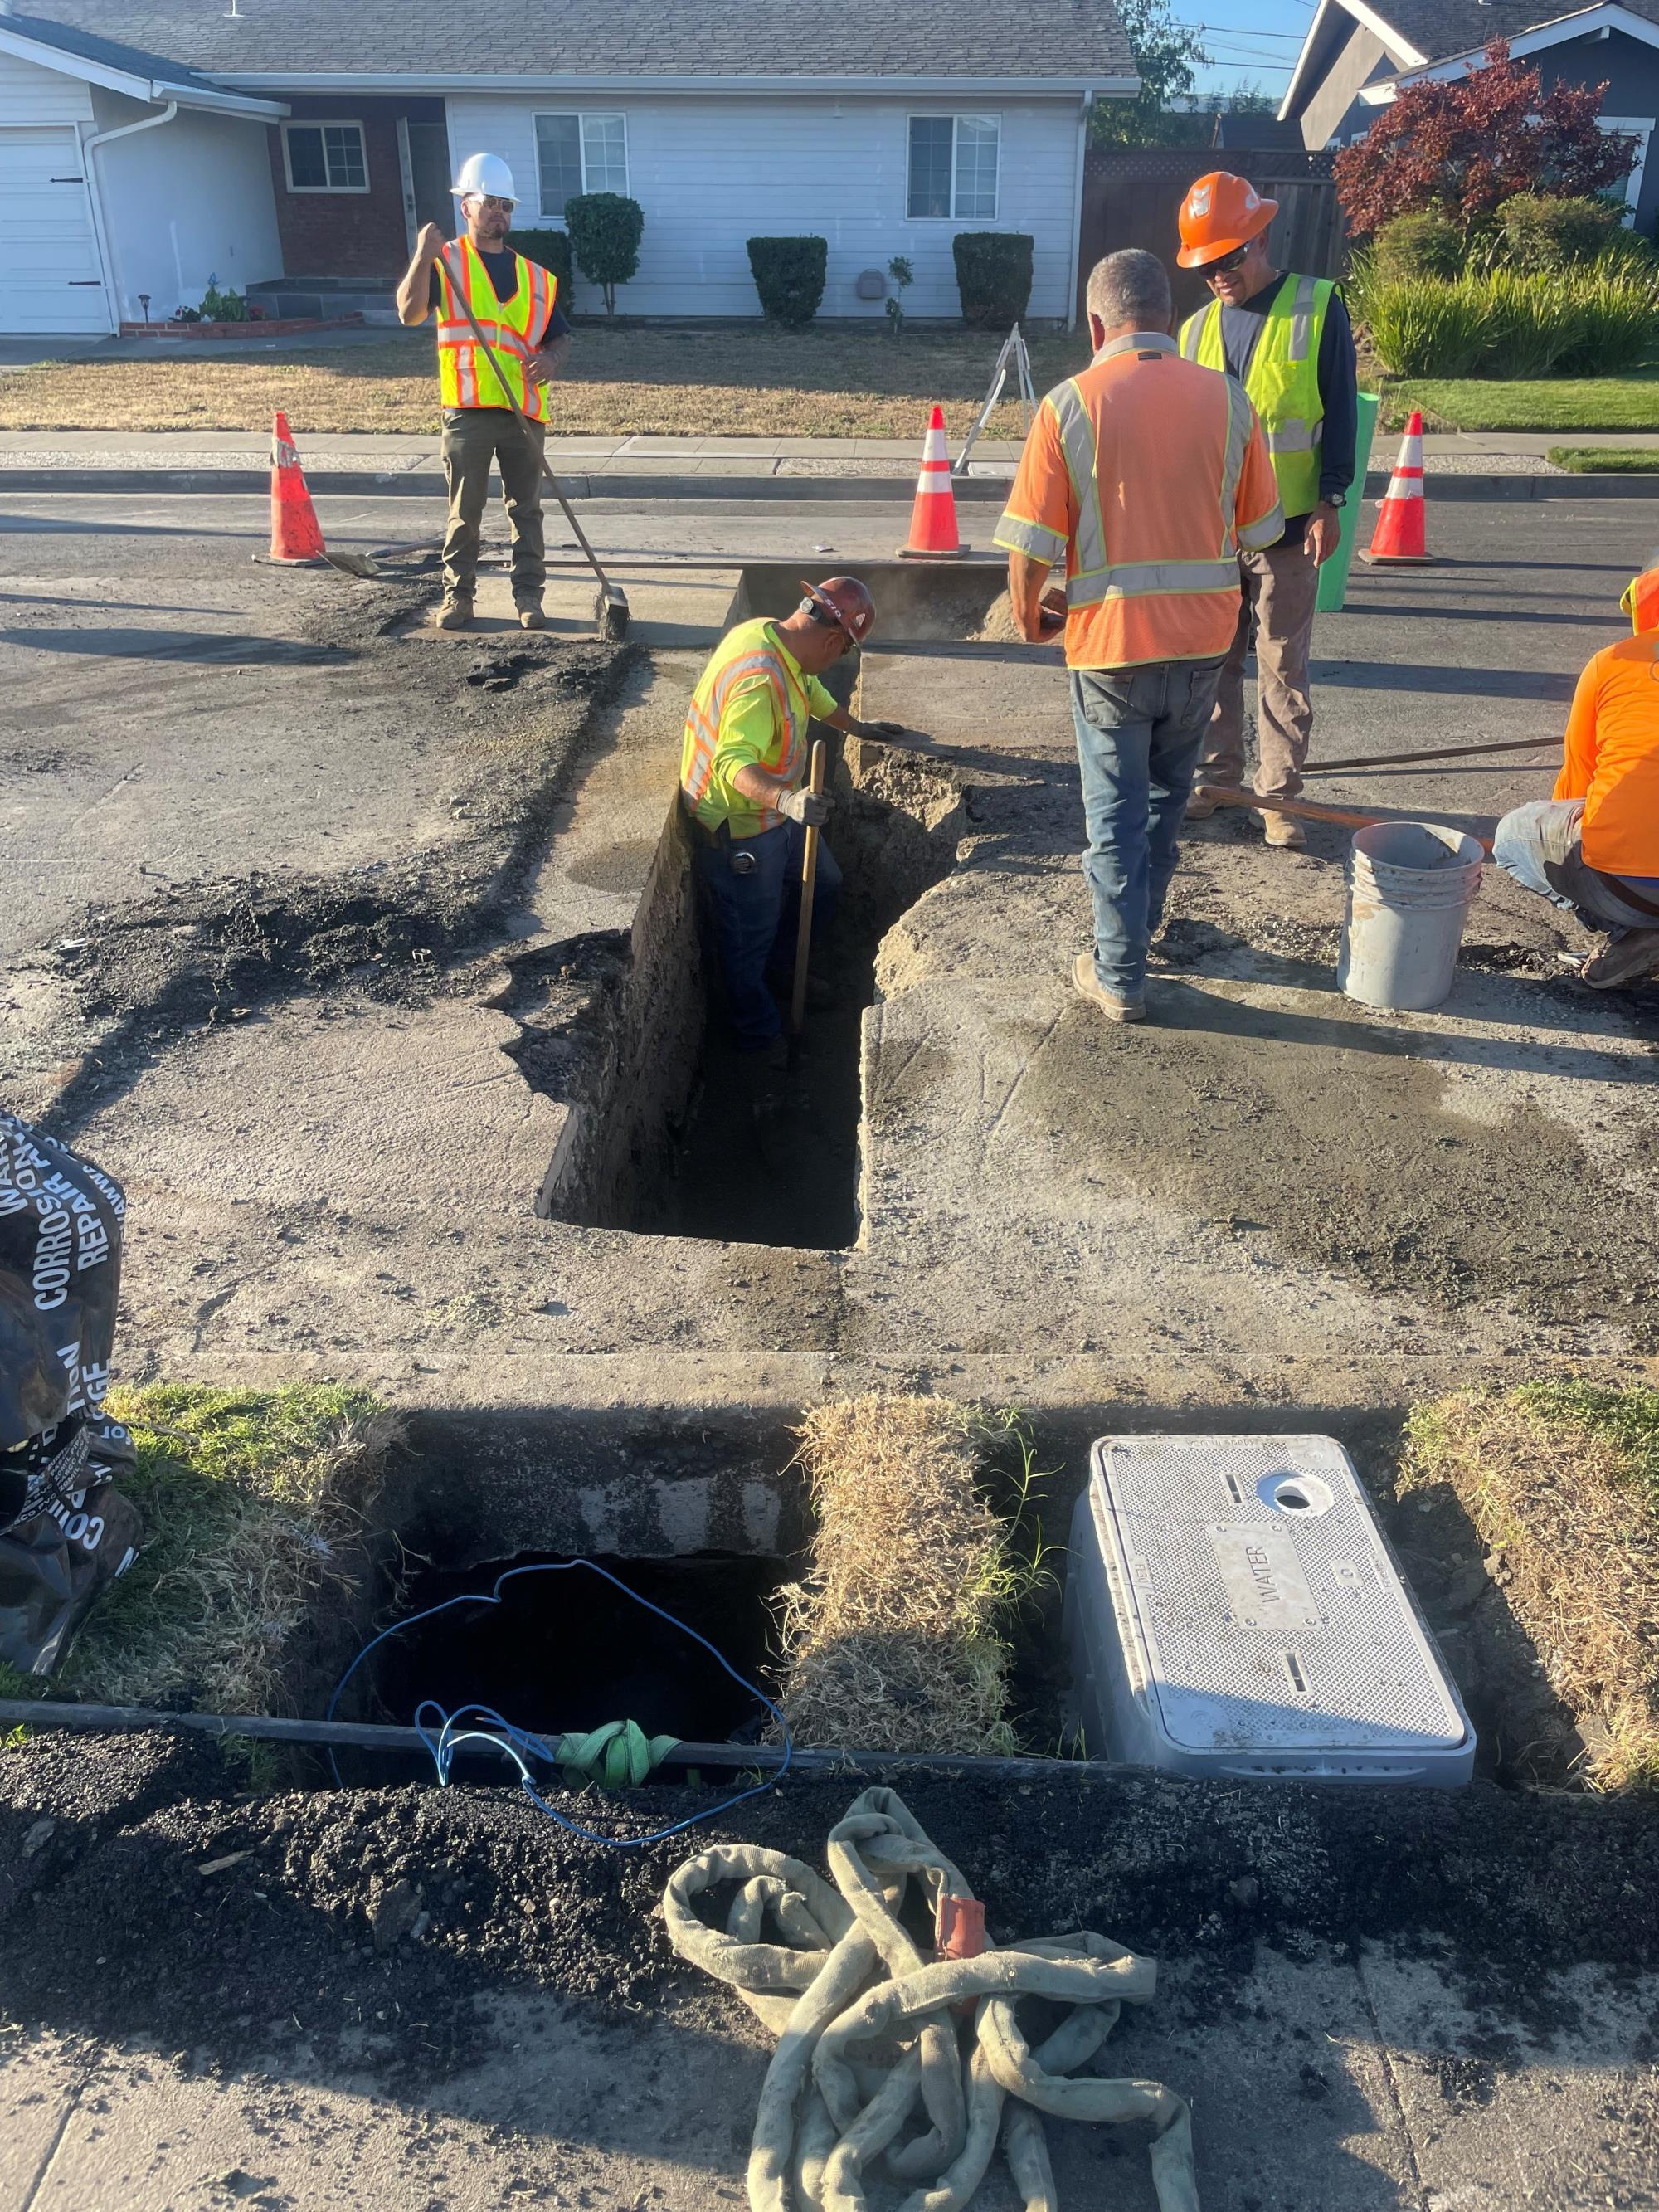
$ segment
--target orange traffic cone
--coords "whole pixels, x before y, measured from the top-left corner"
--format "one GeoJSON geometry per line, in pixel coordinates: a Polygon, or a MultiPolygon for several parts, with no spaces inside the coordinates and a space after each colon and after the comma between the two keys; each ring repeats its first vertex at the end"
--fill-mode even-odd
{"type": "Polygon", "coordinates": [[[326,560],[324,539],[284,413],[278,411],[274,417],[271,458],[271,528],[270,560],[284,565],[316,565],[326,560]]]}
{"type": "Polygon", "coordinates": [[[1370,548],[1362,552],[1361,558],[1371,565],[1431,565],[1436,557],[1427,553],[1422,415],[1414,411],[1410,417],[1388,492],[1381,504],[1376,532],[1370,548]]]}
{"type": "Polygon", "coordinates": [[[933,405],[916,490],[908,542],[898,550],[900,557],[944,559],[961,557],[969,550],[959,539],[942,406],[933,405]]]}

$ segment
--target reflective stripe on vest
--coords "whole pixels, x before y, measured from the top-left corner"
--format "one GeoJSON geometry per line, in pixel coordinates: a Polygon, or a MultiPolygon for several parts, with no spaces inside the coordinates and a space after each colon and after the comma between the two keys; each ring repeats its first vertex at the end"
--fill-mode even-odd
{"type": "Polygon", "coordinates": [[[526,377],[526,366],[552,313],[557,297],[557,277],[537,264],[515,255],[518,287],[508,301],[498,301],[490,278],[470,239],[464,237],[447,250],[438,264],[441,284],[438,336],[441,404],[446,408],[505,407],[509,395],[532,420],[545,419],[544,394],[526,377]],[[458,274],[468,304],[500,366],[501,374],[480,348],[453,293],[458,274]]]}
{"type": "MultiPolygon", "coordinates": [[[[781,649],[765,640],[769,623],[762,619],[738,625],[722,642],[705,669],[689,708],[684,734],[680,782],[687,804],[695,809],[710,791],[724,714],[736,688],[746,678],[764,674],[772,692],[778,734],[774,746],[758,763],[768,775],[796,778],[804,763],[811,709],[805,690],[793,675],[781,649]]],[[[775,811],[754,807],[763,830],[770,828],[784,818],[775,811]]]]}
{"type": "Polygon", "coordinates": [[[1220,489],[1220,554],[1212,561],[1113,562],[1109,554],[1099,494],[1096,429],[1078,385],[1072,380],[1049,395],[1079,517],[1073,538],[1075,566],[1065,584],[1068,608],[1079,609],[1128,598],[1237,590],[1238,573],[1233,533],[1237,486],[1249,441],[1250,419],[1237,386],[1228,380],[1238,400],[1231,407],[1224,479],[1220,489]]]}
{"type": "MultiPolygon", "coordinates": [[[[1304,276],[1281,287],[1267,316],[1244,386],[1261,418],[1279,482],[1282,505],[1288,517],[1308,514],[1318,502],[1324,407],[1318,380],[1319,352],[1334,283],[1304,276]]],[[[1213,301],[1183,325],[1181,344],[1185,359],[1220,371],[1225,368],[1219,301],[1213,301]]]]}

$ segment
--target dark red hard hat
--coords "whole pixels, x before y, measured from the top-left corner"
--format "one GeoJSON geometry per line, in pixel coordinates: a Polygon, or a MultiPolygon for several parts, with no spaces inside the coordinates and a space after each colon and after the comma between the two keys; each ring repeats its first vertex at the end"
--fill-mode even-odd
{"type": "Polygon", "coordinates": [[[872,629],[876,614],[875,604],[865,584],[852,576],[837,576],[816,586],[803,580],[802,587],[809,604],[820,617],[841,629],[853,645],[861,644],[872,629]]]}

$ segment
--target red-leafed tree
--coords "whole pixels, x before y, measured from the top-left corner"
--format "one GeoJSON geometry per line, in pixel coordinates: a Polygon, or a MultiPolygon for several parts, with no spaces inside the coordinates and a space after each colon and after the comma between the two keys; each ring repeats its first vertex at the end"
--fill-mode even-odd
{"type": "Polygon", "coordinates": [[[1440,210],[1471,233],[1486,224],[1503,199],[1522,191],[1553,197],[1591,196],[1628,175],[1637,157],[1633,143],[1601,130],[1597,119],[1607,86],[1577,87],[1559,83],[1545,94],[1538,70],[1513,63],[1506,41],[1489,46],[1486,65],[1455,82],[1427,82],[1402,89],[1361,142],[1336,154],[1334,173],[1351,234],[1366,239],[1395,216],[1430,209],[1440,210]]]}

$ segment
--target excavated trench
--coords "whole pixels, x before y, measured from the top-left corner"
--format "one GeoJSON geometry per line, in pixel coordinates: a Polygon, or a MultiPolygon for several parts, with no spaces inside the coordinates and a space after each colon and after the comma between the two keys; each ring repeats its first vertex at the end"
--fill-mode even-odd
{"type": "MultiPolygon", "coordinates": [[[[613,960],[605,1019],[588,1023],[587,1043],[603,1030],[595,1072],[580,1083],[581,1130],[547,1196],[553,1218],[635,1233],[820,1250],[849,1248],[859,1237],[865,1013],[876,1000],[875,959],[883,939],[911,905],[951,870],[965,818],[963,781],[943,764],[825,731],[832,811],[825,838],[844,874],[836,919],[814,955],[814,970],[835,1002],[810,1014],[767,1111],[751,1121],[695,886],[695,855],[677,806],[665,817],[628,947],[590,948],[594,961],[613,960]]],[[[962,641],[972,635],[1000,588],[1000,571],[978,566],[945,576],[895,563],[860,568],[878,599],[884,647],[962,641]]],[[[799,600],[801,564],[754,565],[743,570],[726,623],[787,614],[799,600]]],[[[860,680],[856,659],[830,672],[830,689],[848,701],[860,680]]],[[[516,1056],[533,1075],[540,1047],[534,1039],[516,1056]]],[[[821,564],[805,570],[814,581],[829,573],[821,564]]]]}

